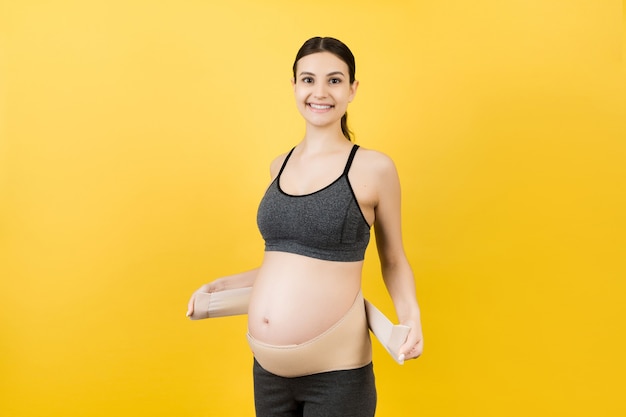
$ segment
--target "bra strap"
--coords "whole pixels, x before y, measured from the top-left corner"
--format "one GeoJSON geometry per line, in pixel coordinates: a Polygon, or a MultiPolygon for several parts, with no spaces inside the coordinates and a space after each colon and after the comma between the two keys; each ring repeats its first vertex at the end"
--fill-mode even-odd
{"type": "Polygon", "coordinates": [[[291,149],[284,160],[282,165],[277,176],[277,178],[280,177],[291,155],[295,148],[295,147],[291,149]]]}
{"type": "Polygon", "coordinates": [[[357,150],[359,147],[360,146],[355,144],[352,149],[348,159],[344,170],[343,175],[347,175],[351,166],[352,163],[357,150]]]}

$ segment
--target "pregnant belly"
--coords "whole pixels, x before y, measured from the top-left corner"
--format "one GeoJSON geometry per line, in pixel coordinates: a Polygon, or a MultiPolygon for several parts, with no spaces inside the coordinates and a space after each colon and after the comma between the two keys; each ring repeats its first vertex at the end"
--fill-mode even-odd
{"type": "Polygon", "coordinates": [[[352,305],[360,289],[360,280],[362,263],[342,263],[317,260],[296,255],[277,252],[268,252],[256,278],[248,312],[248,330],[253,337],[262,342],[275,345],[290,345],[303,343],[321,334],[344,316],[352,305]]]}

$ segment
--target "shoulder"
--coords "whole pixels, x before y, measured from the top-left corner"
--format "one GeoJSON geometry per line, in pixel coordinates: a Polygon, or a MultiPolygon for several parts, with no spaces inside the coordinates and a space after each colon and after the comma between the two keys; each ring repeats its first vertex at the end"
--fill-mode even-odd
{"type": "Polygon", "coordinates": [[[273,179],[277,176],[279,172],[281,167],[283,164],[289,153],[290,152],[286,152],[281,154],[274,158],[270,164],[270,170],[271,178],[273,179]]]}
{"type": "Polygon", "coordinates": [[[360,147],[355,156],[349,175],[350,181],[356,196],[360,203],[364,206],[378,207],[382,200],[392,199],[399,189],[399,180],[395,165],[392,159],[387,155],[378,151],[360,147]]]}
{"type": "Polygon", "coordinates": [[[382,176],[384,177],[389,175],[396,176],[396,169],[394,161],[387,155],[379,151],[360,147],[355,155],[354,166],[359,171],[366,171],[378,177],[382,176]]]}

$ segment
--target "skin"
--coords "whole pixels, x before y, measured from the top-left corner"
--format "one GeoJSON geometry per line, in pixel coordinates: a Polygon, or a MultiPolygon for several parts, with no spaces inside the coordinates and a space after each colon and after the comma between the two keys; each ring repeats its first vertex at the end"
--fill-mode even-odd
{"type": "MultiPolygon", "coordinates": [[[[266,252],[261,266],[253,270],[220,278],[201,287],[197,292],[211,292],[234,288],[253,287],[248,313],[248,330],[256,340],[275,345],[287,345],[303,343],[322,333],[340,319],[352,305],[361,286],[363,261],[353,262],[326,261],[283,252],[266,252]]],[[[285,193],[296,195],[309,194],[327,186],[341,175],[353,144],[344,137],[341,131],[340,120],[358,90],[358,80],[350,84],[347,64],[328,51],[304,56],[297,64],[296,77],[292,82],[296,105],[306,123],[306,132],[303,139],[296,147],[280,179],[280,186],[285,193]]],[[[419,309],[415,294],[414,277],[403,248],[401,229],[400,198],[400,184],[395,166],[391,159],[379,152],[360,148],[356,154],[348,176],[358,202],[367,222],[374,227],[383,278],[393,302],[399,322],[412,327],[406,342],[399,350],[404,359],[413,359],[422,355],[423,343],[419,309]]],[[[271,179],[275,179],[286,155],[277,156],[270,166],[271,179]]],[[[194,292],[189,302],[188,315],[193,313],[194,292]]]]}

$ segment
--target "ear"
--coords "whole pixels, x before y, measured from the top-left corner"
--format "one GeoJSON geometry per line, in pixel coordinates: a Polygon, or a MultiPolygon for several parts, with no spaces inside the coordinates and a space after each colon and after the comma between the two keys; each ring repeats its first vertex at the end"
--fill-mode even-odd
{"type": "Polygon", "coordinates": [[[359,85],[359,81],[357,80],[356,80],[351,84],[350,88],[349,103],[350,101],[351,103],[355,96],[359,85]]]}
{"type": "Polygon", "coordinates": [[[291,78],[290,82],[291,81],[292,88],[296,89],[295,88],[296,84],[295,78],[291,78]]]}

